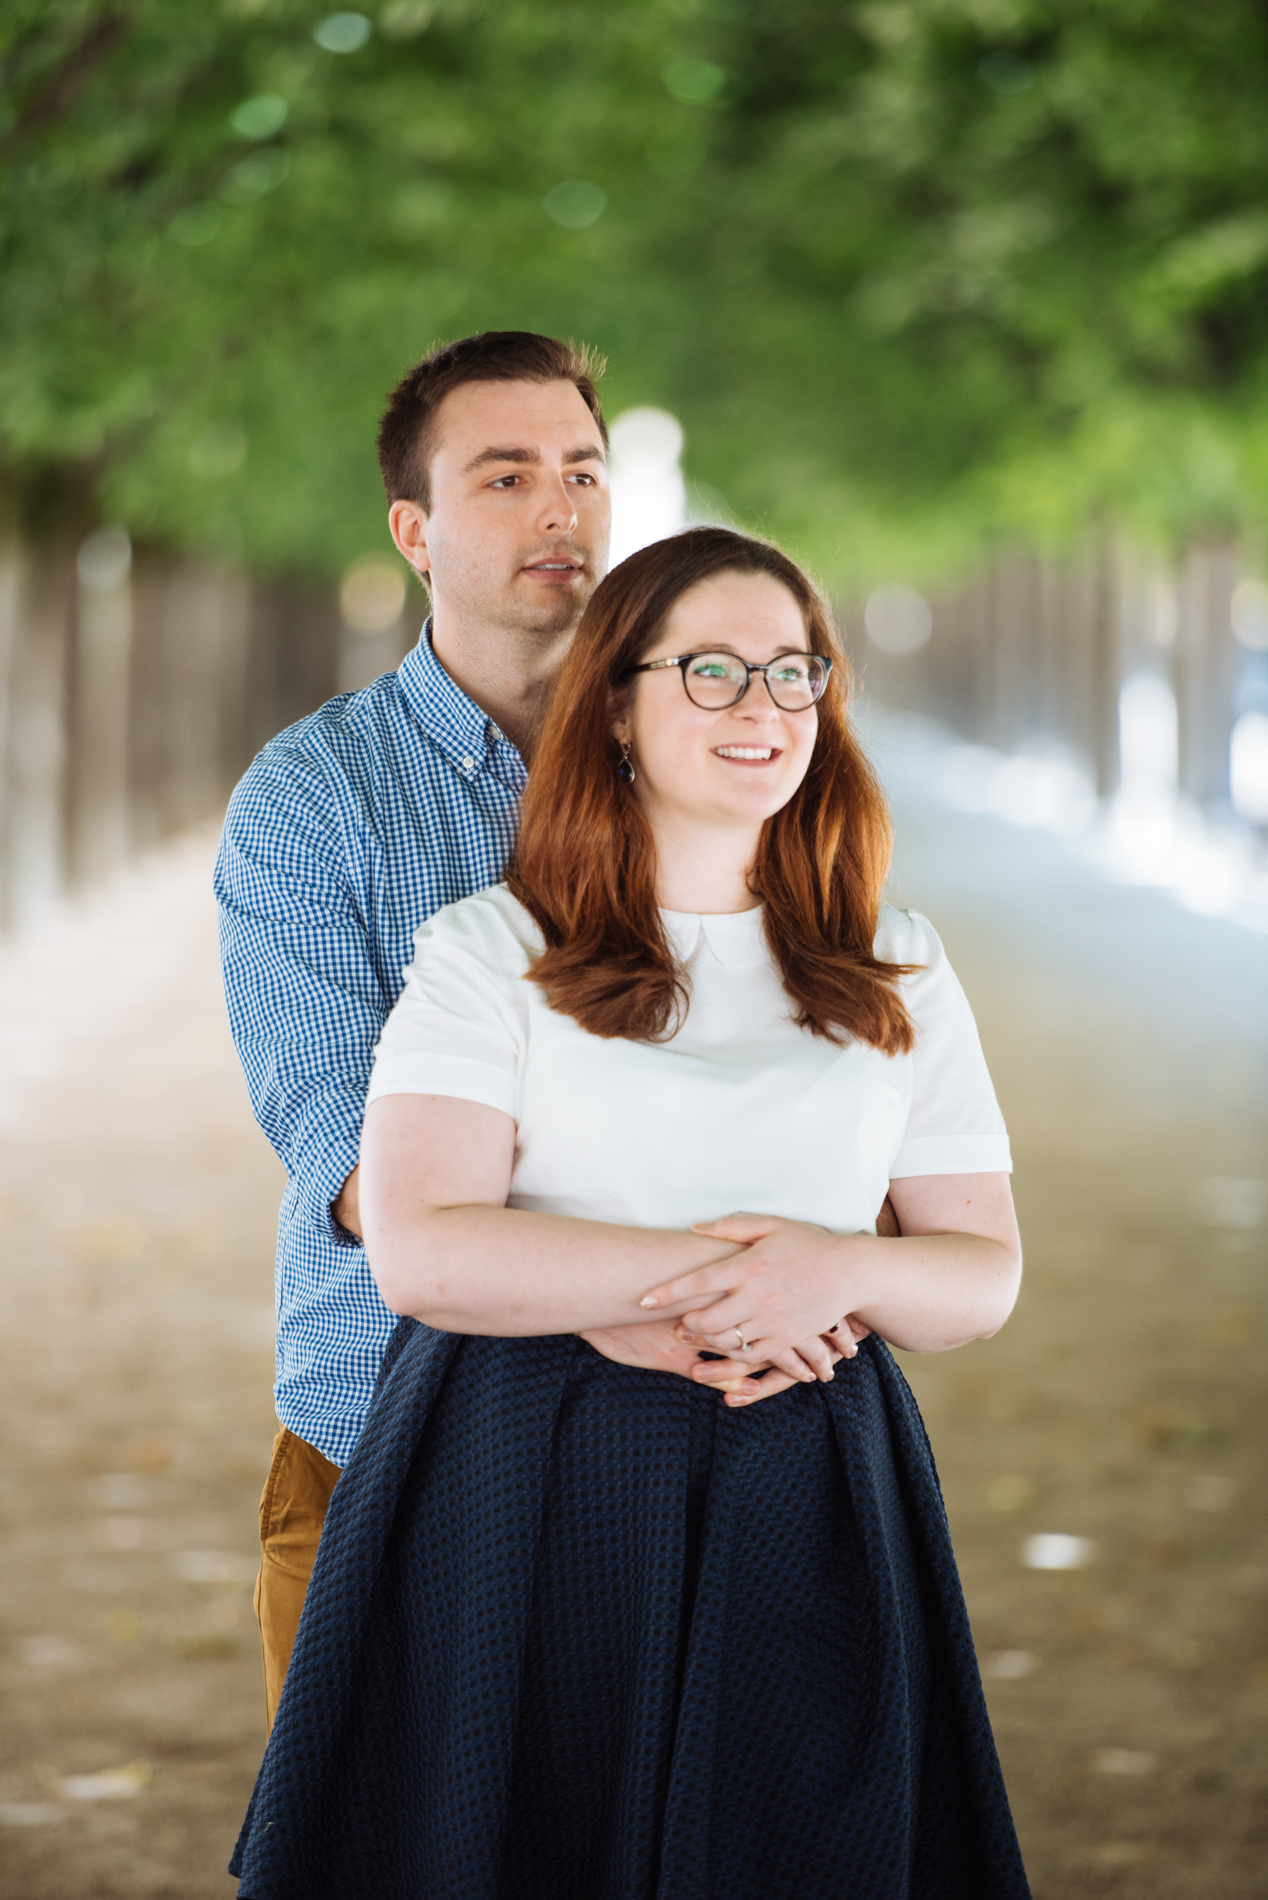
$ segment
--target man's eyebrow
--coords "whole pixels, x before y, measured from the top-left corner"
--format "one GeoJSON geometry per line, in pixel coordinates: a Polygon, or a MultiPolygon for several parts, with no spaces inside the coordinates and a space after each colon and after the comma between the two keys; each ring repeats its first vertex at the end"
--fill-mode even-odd
{"type": "MultiPolygon", "coordinates": [[[[537,449],[523,447],[491,447],[484,450],[467,464],[465,472],[473,472],[486,465],[501,463],[509,463],[513,465],[541,465],[542,457],[537,449]]],[[[567,451],[563,458],[564,465],[571,465],[588,460],[604,460],[603,451],[598,446],[590,445],[567,451]]]]}
{"type": "Polygon", "coordinates": [[[514,464],[539,464],[541,460],[539,452],[534,449],[518,447],[491,447],[484,450],[468,463],[465,472],[471,472],[487,464],[507,462],[514,464]]]}

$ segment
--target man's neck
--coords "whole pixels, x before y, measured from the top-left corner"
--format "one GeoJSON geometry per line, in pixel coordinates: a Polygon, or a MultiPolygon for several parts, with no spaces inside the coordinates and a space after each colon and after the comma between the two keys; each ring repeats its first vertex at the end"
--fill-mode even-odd
{"type": "Polygon", "coordinates": [[[552,679],[572,639],[572,630],[538,634],[519,629],[458,626],[442,613],[432,613],[431,642],[435,656],[455,684],[486,713],[496,726],[523,754],[527,754],[542,718],[552,679]]]}

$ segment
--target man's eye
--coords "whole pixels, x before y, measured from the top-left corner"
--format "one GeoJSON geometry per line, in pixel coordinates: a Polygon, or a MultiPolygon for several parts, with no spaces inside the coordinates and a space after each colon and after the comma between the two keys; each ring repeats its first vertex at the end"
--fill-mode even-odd
{"type": "Polygon", "coordinates": [[[522,478],[517,475],[507,475],[500,478],[496,478],[490,485],[496,488],[507,487],[519,483],[522,478]]]}

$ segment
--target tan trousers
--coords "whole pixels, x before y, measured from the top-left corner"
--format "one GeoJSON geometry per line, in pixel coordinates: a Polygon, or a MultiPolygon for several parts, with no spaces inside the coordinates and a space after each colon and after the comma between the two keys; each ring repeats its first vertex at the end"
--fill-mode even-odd
{"type": "Polygon", "coordinates": [[[284,1426],[280,1428],[274,1441],[271,1465],[260,1503],[261,1566],[255,1588],[254,1603],[262,1640],[267,1725],[270,1733],[282,1691],[329,1501],[340,1473],[338,1467],[284,1426]]]}

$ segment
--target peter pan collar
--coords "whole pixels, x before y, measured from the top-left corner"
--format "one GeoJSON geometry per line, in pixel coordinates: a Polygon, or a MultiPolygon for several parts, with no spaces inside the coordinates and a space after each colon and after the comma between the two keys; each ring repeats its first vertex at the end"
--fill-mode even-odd
{"type": "Polygon", "coordinates": [[[759,965],[770,959],[763,924],[764,910],[760,907],[745,912],[703,915],[662,910],[661,917],[678,961],[686,963],[696,949],[701,933],[718,962],[731,968],[759,965]]]}

